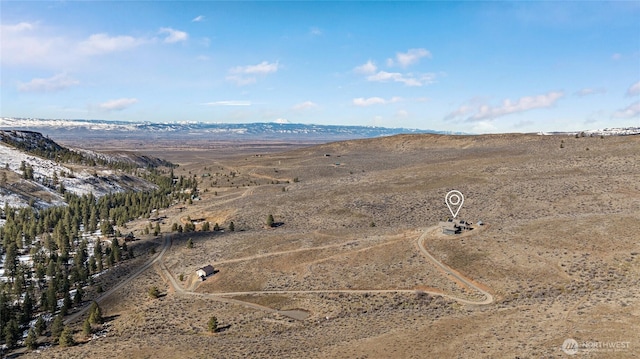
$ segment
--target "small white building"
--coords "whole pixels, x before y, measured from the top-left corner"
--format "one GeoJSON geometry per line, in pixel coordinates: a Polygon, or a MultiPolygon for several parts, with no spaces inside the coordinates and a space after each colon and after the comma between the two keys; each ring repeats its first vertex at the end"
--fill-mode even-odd
{"type": "Polygon", "coordinates": [[[215,273],[214,267],[211,265],[207,265],[197,270],[196,273],[199,277],[203,280],[207,277],[215,273]]]}

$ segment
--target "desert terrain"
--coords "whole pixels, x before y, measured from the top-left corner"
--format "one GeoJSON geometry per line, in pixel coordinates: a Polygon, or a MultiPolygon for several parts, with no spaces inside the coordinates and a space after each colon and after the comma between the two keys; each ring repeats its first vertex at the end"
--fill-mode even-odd
{"type": "MultiPolygon", "coordinates": [[[[129,265],[115,284],[152,257],[158,259],[145,270],[100,302],[108,321],[106,335],[69,348],[51,347],[22,355],[26,358],[267,358],[568,358],[562,343],[570,337],[580,344],[576,357],[605,358],[633,358],[640,350],[640,136],[580,137],[503,134],[474,136],[408,135],[316,145],[293,144],[239,146],[198,143],[94,143],[92,149],[126,149],[181,164],[174,174],[198,178],[199,196],[190,203],[179,204],[160,212],[162,236],[144,235],[149,219],[140,219],[126,225],[141,239],[135,246],[155,249],[129,265]],[[462,235],[443,236],[437,224],[451,215],[443,200],[446,193],[455,188],[466,196],[458,217],[475,223],[474,229],[462,235]],[[221,226],[221,231],[178,233],[171,230],[174,223],[184,226],[193,220],[198,230],[204,221],[221,226]],[[211,263],[218,272],[201,281],[194,272],[211,263]],[[212,315],[219,320],[219,332],[209,333],[206,324],[212,315]],[[147,290],[157,285],[161,297],[151,299],[147,290]],[[266,226],[269,214],[274,218],[274,226],[266,226]]],[[[81,319],[74,324],[80,338],[81,319]]]]}

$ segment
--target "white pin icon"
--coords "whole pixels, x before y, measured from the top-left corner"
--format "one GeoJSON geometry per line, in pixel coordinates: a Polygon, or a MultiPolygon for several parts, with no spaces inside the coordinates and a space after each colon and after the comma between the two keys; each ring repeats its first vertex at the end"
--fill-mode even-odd
{"type": "Polygon", "coordinates": [[[464,196],[460,191],[456,190],[452,190],[447,193],[445,197],[445,202],[447,206],[455,219],[464,202],[464,196]],[[455,212],[454,210],[455,207],[455,212]]]}

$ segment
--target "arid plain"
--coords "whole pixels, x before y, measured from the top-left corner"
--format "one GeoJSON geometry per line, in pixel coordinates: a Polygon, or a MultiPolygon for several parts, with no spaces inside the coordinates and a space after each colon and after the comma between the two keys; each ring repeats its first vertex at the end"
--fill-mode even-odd
{"type": "Polygon", "coordinates": [[[633,358],[640,350],[640,136],[589,137],[520,135],[476,136],[407,135],[308,146],[298,145],[217,146],[201,140],[191,143],[93,143],[92,149],[124,148],[180,163],[174,174],[198,178],[199,197],[190,204],[179,204],[161,212],[163,235],[157,238],[142,233],[150,221],[144,218],[126,225],[142,240],[134,243],[140,260],[125,264],[131,267],[152,256],[150,248],[162,254],[158,262],[100,303],[109,320],[107,335],[70,348],[57,347],[29,353],[23,357],[74,358],[263,358],[570,358],[560,347],[569,337],[579,342],[578,357],[633,358]],[[443,200],[446,193],[455,188],[466,195],[459,217],[474,222],[485,222],[464,236],[443,236],[436,226],[450,214],[443,200]],[[173,223],[184,225],[191,220],[205,220],[224,229],[217,232],[171,233],[173,223]],[[201,282],[195,275],[196,269],[211,263],[218,272],[201,282]],[[215,334],[208,333],[207,320],[216,315],[221,329],[215,334]],[[163,295],[153,300],[146,292],[156,285],[163,295]],[[270,213],[278,226],[265,226],[270,213]]]}

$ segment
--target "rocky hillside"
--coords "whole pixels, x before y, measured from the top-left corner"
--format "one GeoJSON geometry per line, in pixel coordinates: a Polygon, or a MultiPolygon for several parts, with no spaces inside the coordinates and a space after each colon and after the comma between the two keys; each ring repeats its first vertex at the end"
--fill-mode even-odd
{"type": "Polygon", "coordinates": [[[152,189],[154,185],[135,175],[146,168],[172,164],[162,160],[128,154],[105,154],[89,151],[64,147],[36,132],[27,131],[3,130],[0,134],[0,207],[7,203],[13,207],[28,206],[45,207],[64,204],[64,194],[68,192],[79,195],[91,193],[98,197],[104,194],[129,190],[139,190],[152,189]]]}

